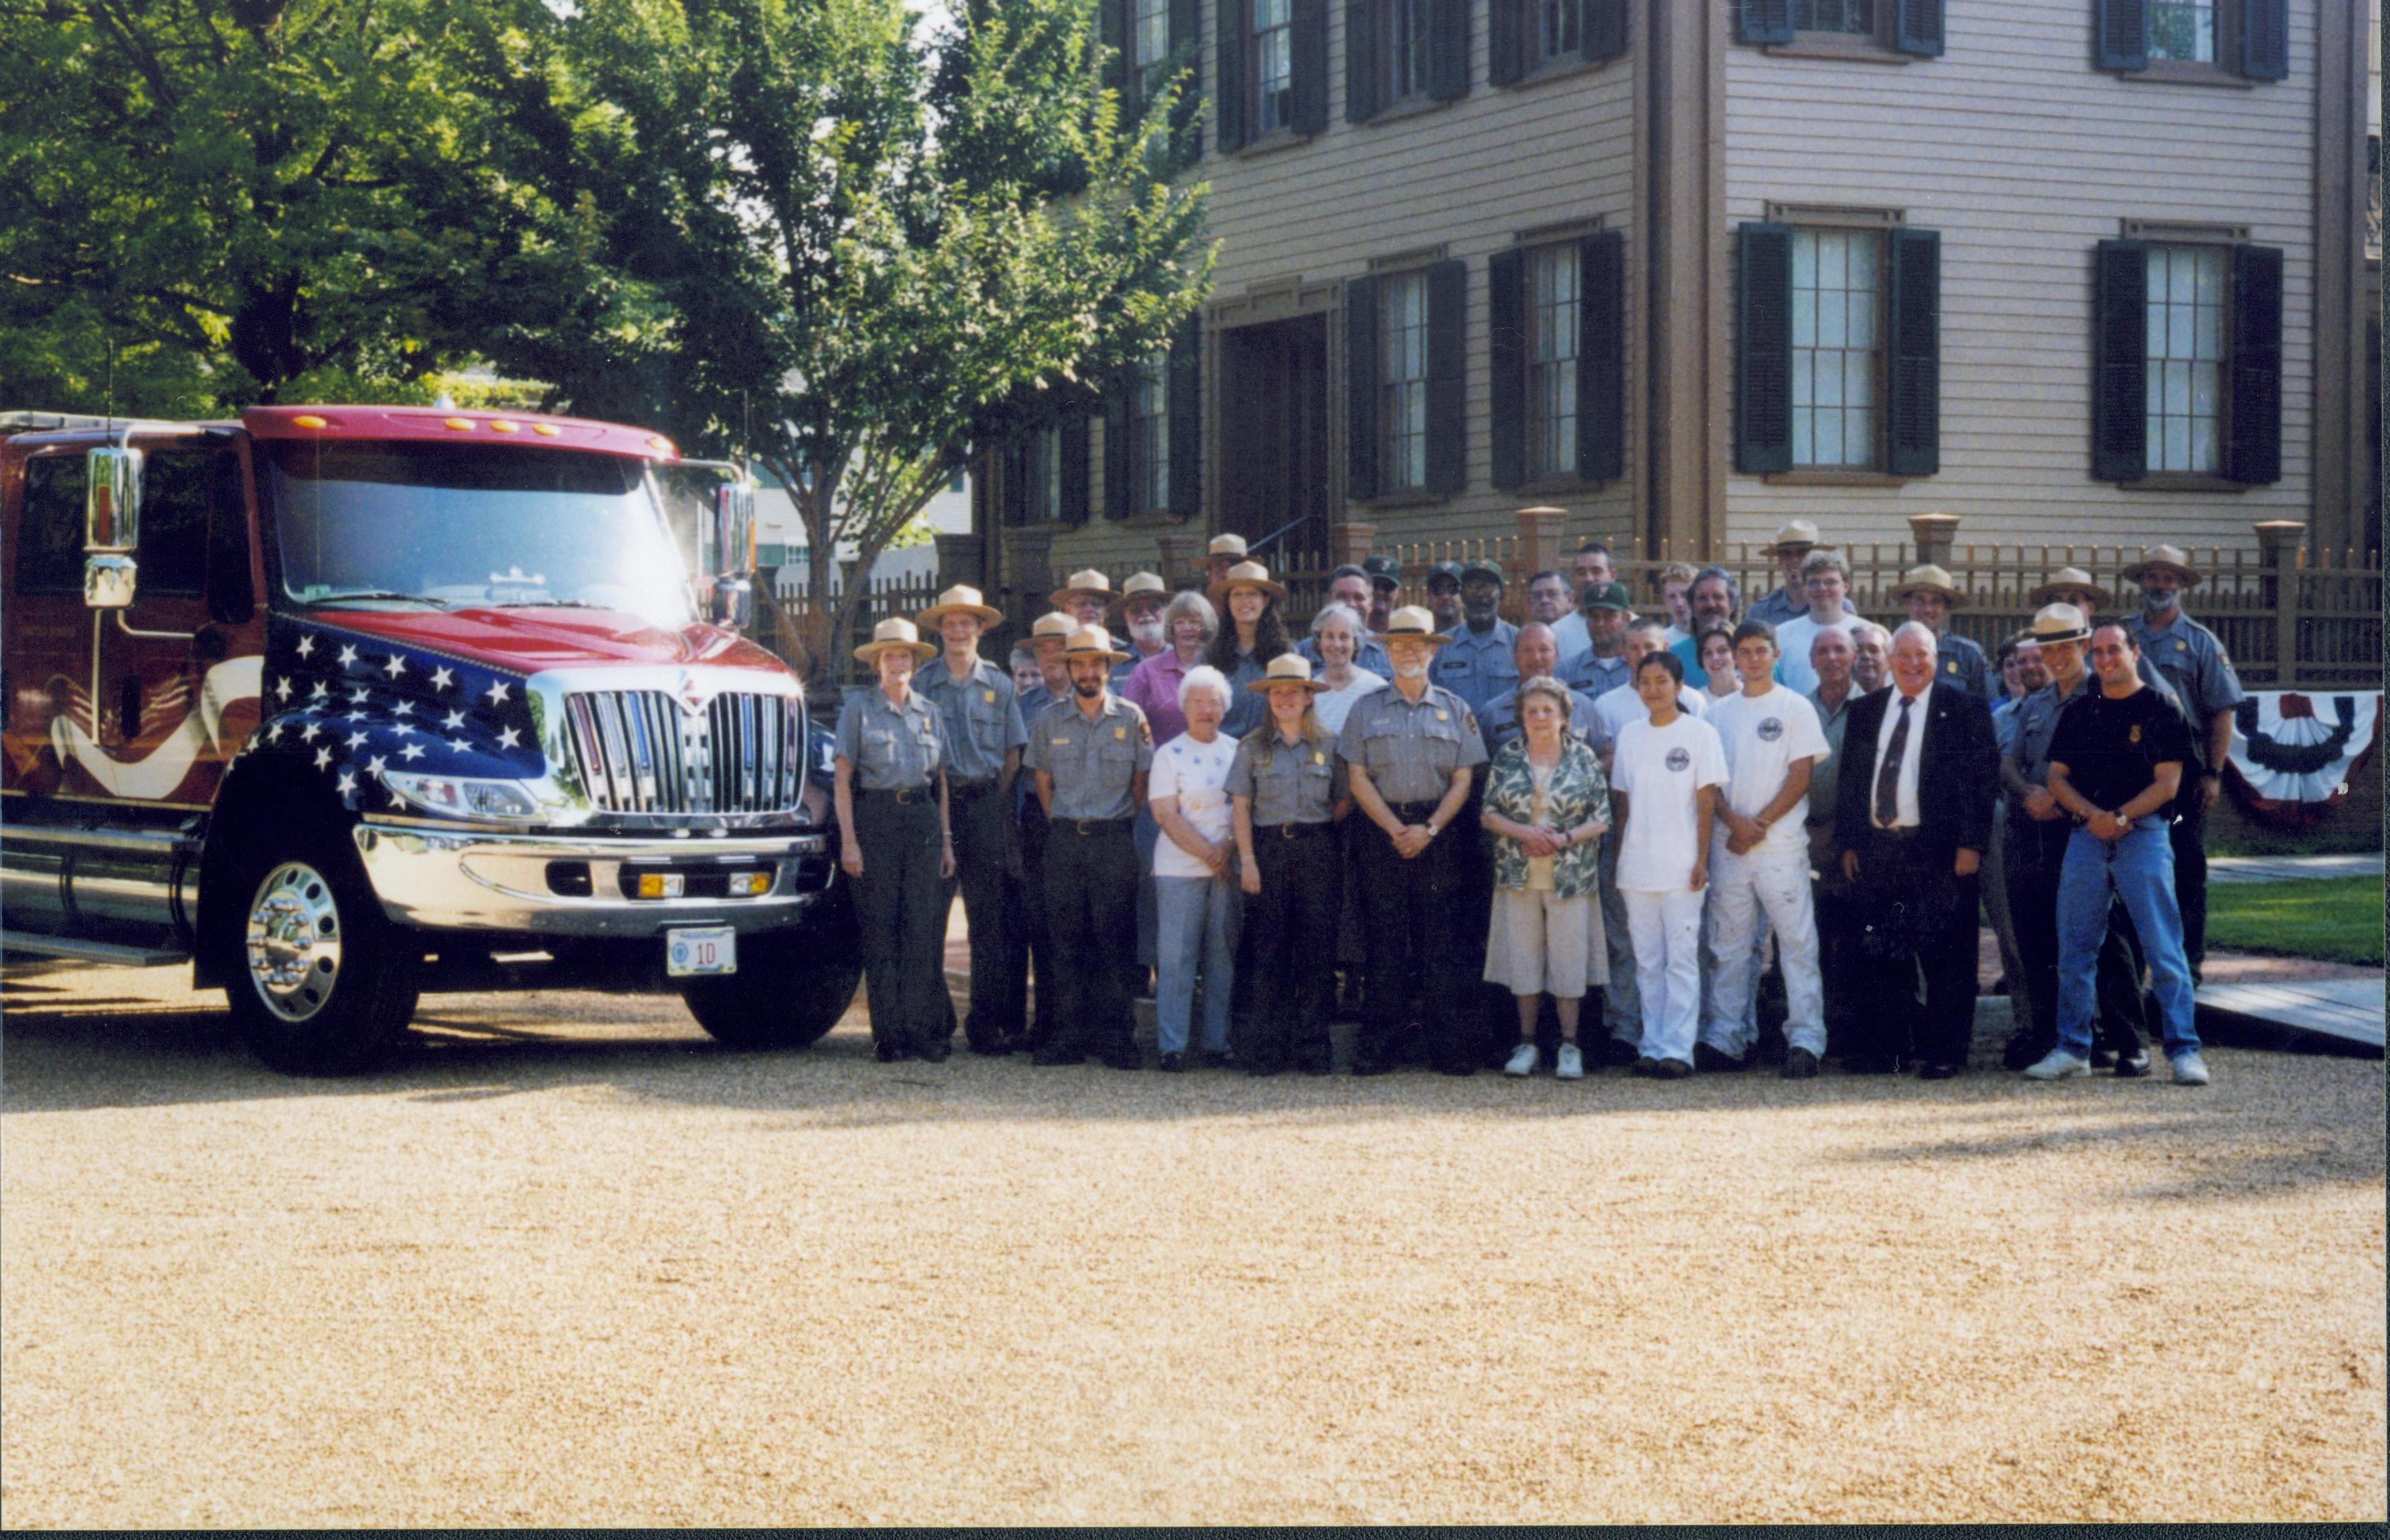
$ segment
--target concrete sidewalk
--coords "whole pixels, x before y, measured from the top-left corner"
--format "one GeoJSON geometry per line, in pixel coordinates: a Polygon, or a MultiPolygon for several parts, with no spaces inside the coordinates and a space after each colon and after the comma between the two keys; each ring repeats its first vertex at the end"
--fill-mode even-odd
{"type": "Polygon", "coordinates": [[[2382,877],[2384,869],[2383,852],[2351,853],[2209,857],[2208,866],[2209,883],[2222,885],[2371,876],[2382,877]]]}

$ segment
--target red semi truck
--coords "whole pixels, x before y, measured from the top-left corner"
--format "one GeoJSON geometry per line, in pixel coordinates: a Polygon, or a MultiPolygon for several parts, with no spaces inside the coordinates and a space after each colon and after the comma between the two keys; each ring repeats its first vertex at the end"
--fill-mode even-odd
{"type": "Polygon", "coordinates": [[[853,998],[861,969],[828,803],[829,739],[790,668],[738,633],[752,494],[734,468],[683,462],[668,440],[629,427],[530,414],[330,405],[252,408],[237,421],[172,423],[10,414],[0,417],[0,694],[6,708],[0,800],[0,938],[9,954],[140,964],[189,956],[198,988],[224,988],[241,1034],[266,1063],[291,1072],[342,1072],[377,1064],[402,1037],[422,990],[512,987],[673,987],[713,1036],[739,1046],[803,1046],[827,1032],[853,998]]]}

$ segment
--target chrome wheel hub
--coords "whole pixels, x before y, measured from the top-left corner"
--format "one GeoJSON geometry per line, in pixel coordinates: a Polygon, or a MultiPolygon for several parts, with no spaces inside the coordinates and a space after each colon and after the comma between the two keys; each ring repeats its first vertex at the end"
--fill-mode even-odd
{"type": "Polygon", "coordinates": [[[276,1014],[288,1021],[304,1021],[331,998],[341,962],[340,919],[332,889],[324,877],[303,862],[289,862],[276,866],[260,885],[250,907],[246,929],[246,953],[250,975],[258,996],[276,1014]]]}

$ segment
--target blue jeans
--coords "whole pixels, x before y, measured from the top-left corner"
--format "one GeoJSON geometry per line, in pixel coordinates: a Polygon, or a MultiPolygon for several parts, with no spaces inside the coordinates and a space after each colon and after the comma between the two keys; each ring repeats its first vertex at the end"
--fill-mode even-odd
{"type": "Polygon", "coordinates": [[[1157,1047],[1163,1054],[1182,1053],[1188,1048],[1194,996],[1200,976],[1204,999],[1203,1048],[1214,1053],[1227,1051],[1235,965],[1236,890],[1233,882],[1203,878],[1156,876],[1158,967],[1156,991],[1157,1047]]]}
{"type": "Polygon", "coordinates": [[[2067,1053],[2088,1058],[2092,1050],[2097,956],[2106,932],[2111,893],[2125,905],[2141,943],[2163,1021],[2163,1048],[2169,1058],[2200,1048],[2193,1022],[2193,996],[2174,885],[2172,851],[2166,821],[2154,816],[2139,820],[2124,837],[2111,844],[2078,828],[2068,840],[2058,892],[2059,966],[2057,1021],[2059,1044],[2067,1053]]]}

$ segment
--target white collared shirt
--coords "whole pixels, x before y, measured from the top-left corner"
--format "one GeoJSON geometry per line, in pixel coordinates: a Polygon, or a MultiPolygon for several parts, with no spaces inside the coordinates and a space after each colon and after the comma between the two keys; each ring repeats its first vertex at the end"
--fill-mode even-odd
{"type": "Polygon", "coordinates": [[[1877,741],[1868,789],[1870,819],[1878,828],[1888,827],[1874,818],[1875,788],[1905,699],[1914,699],[1908,711],[1909,725],[1896,782],[1896,815],[1890,828],[1906,829],[1918,828],[1921,822],[1918,793],[1922,744],[1931,695],[1931,684],[1913,698],[1904,697],[1896,684],[1891,689],[1877,741]]]}

